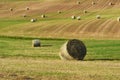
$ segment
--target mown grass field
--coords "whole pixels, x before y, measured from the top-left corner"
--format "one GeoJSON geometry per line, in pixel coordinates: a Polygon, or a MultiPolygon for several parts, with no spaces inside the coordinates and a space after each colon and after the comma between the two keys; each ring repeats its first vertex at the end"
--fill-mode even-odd
{"type": "MultiPolygon", "coordinates": [[[[66,39],[60,39],[44,38],[40,39],[42,44],[42,47],[40,48],[33,48],[32,45],[32,40],[35,38],[27,38],[17,37],[19,38],[15,37],[0,37],[0,44],[1,42],[0,49],[1,52],[0,55],[1,58],[16,57],[36,58],[51,59],[59,59],[58,54],[61,46],[67,41],[69,40],[66,39]]],[[[120,54],[119,56],[120,50],[120,40],[100,40],[90,39],[92,40],[88,39],[83,39],[83,40],[86,45],[88,53],[85,59],[86,60],[100,60],[98,59],[103,60],[119,60],[120,58],[120,54]]]]}
{"type": "Polygon", "coordinates": [[[53,80],[78,80],[111,80],[119,80],[120,78],[120,54],[119,56],[120,50],[120,40],[99,40],[91,39],[93,40],[87,39],[82,39],[82,40],[85,44],[87,48],[87,54],[84,60],[85,61],[68,61],[60,60],[59,56],[60,48],[67,40],[68,39],[57,39],[43,38],[39,38],[41,41],[42,47],[38,48],[36,48],[32,47],[32,41],[34,38],[13,37],[2,37],[1,35],[0,40],[0,63],[1,61],[0,68],[0,79],[4,80],[8,79],[9,80],[53,80]]]}
{"type": "Polygon", "coordinates": [[[117,21],[117,19],[120,15],[119,16],[120,11],[119,6],[120,8],[120,0],[95,0],[95,5],[90,4],[93,0],[80,0],[80,5],[76,4],[78,0],[21,0],[0,0],[0,80],[120,80],[120,27],[120,22],[117,21]],[[61,60],[59,56],[60,48],[63,44],[71,38],[81,39],[85,44],[87,48],[87,54],[85,57],[84,61],[67,61],[61,60]],[[42,47],[36,48],[32,47],[32,39],[40,39],[42,47]],[[81,20],[74,19],[76,20],[71,19],[71,15],[81,16],[81,20]],[[33,23],[29,20],[36,17],[37,21],[33,23]],[[96,15],[100,15],[102,19],[96,19],[96,15]],[[46,15],[46,18],[41,18],[42,13],[46,15]],[[109,5],[110,1],[114,3],[114,5],[109,5]],[[26,6],[30,8],[30,10],[26,10],[26,6]],[[27,17],[23,17],[23,13],[27,15],[27,17]],[[58,10],[62,12],[61,14],[58,14],[58,10]],[[84,14],[84,10],[87,10],[88,12],[84,14]],[[13,11],[10,11],[10,8],[13,8],[13,11]]]}

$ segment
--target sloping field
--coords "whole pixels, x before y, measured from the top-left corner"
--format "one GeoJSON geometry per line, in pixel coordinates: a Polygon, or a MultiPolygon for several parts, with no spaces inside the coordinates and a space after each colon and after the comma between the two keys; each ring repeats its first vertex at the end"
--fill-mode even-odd
{"type": "Polygon", "coordinates": [[[82,3],[78,4],[77,3],[78,0],[33,0],[19,0],[21,1],[15,0],[0,0],[1,1],[0,6],[0,35],[11,36],[22,36],[47,37],[51,37],[74,38],[100,38],[120,38],[120,22],[117,21],[117,19],[120,15],[120,1],[118,0],[80,0],[80,2],[82,3]],[[81,20],[72,20],[71,17],[72,15],[79,16],[81,16],[81,20]],[[37,22],[33,23],[29,22],[31,21],[29,20],[33,18],[37,18],[37,22]],[[42,13],[43,14],[47,15],[45,19],[41,18],[42,13]],[[96,19],[96,15],[100,15],[101,17],[101,19],[96,19]],[[83,11],[87,9],[88,13],[84,13],[83,11]],[[26,10],[26,6],[30,8],[30,10],[26,10]],[[92,5],[92,1],[96,2],[95,3],[95,5],[92,5]],[[63,13],[59,14],[58,15],[58,11],[60,11],[63,13]],[[24,18],[23,15],[25,14],[28,16],[24,18]],[[10,8],[13,8],[13,11],[10,11],[10,8]],[[108,5],[111,1],[112,5],[108,5]]]}
{"type": "Polygon", "coordinates": [[[100,38],[111,38],[116,37],[114,38],[119,38],[120,31],[119,26],[120,28],[120,22],[117,21],[117,17],[119,17],[120,15],[120,8],[119,10],[120,5],[120,1],[118,0],[84,0],[80,0],[80,4],[76,4],[78,0],[37,0],[34,1],[30,0],[20,0],[22,1],[14,0],[1,0],[0,7],[0,35],[13,36],[26,36],[45,37],[61,37],[66,38],[64,37],[72,38],[70,37],[79,38],[84,37],[91,38],[95,37],[100,38]],[[81,16],[81,20],[72,20],[71,17],[72,15],[79,16],[81,16]],[[33,18],[37,18],[37,22],[33,23],[29,22],[31,21],[29,20],[33,18]],[[46,18],[44,19],[41,18],[42,13],[46,15],[46,18]],[[96,15],[100,15],[101,17],[101,19],[96,19],[96,15]],[[26,10],[26,6],[30,8],[30,10],[26,10]],[[25,14],[28,16],[24,18],[23,15],[25,14]],[[85,10],[89,13],[84,13],[83,11],[85,10]],[[13,11],[10,11],[10,8],[13,8],[13,11]],[[58,14],[58,11],[61,11],[61,14],[58,14]],[[95,3],[93,6],[92,3],[94,1],[95,3]],[[108,5],[111,3],[112,3],[112,5],[108,5]]]}
{"type": "Polygon", "coordinates": [[[117,19],[120,15],[120,0],[79,0],[81,4],[77,4],[77,0],[0,0],[0,80],[120,80],[120,27],[120,22],[117,21],[117,19]],[[60,60],[59,54],[61,46],[69,39],[66,38],[74,38],[81,39],[85,44],[87,48],[87,54],[85,57],[84,61],[68,61],[60,60]],[[32,47],[32,39],[40,39],[42,47],[36,48],[32,47]],[[71,15],[81,16],[81,20],[71,19],[71,15]],[[33,23],[29,21],[33,18],[37,18],[37,21],[33,23]],[[96,19],[96,15],[100,15],[102,19],[96,19]],[[42,13],[46,15],[46,18],[41,18],[42,13]],[[83,13],[85,9],[88,13],[83,13]],[[22,17],[25,13],[27,17],[22,17]],[[13,11],[10,11],[10,8],[13,8],[13,11]],[[96,2],[92,5],[92,1],[96,2]],[[112,5],[108,4],[112,1],[112,5]],[[29,6],[29,10],[25,9],[29,6]],[[57,13],[61,10],[61,14],[57,13]]]}

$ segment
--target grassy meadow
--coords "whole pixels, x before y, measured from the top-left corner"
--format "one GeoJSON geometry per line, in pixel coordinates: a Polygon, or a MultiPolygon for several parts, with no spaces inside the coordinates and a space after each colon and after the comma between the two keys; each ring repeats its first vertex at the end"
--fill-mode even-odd
{"type": "Polygon", "coordinates": [[[90,4],[93,0],[79,0],[81,1],[80,5],[76,4],[77,0],[0,0],[0,80],[120,80],[120,22],[117,21],[117,19],[120,15],[120,0],[94,0],[97,3],[94,5],[90,4]],[[82,40],[86,46],[87,50],[87,54],[83,61],[65,61],[60,59],[59,55],[61,46],[67,41],[74,38],[82,40]],[[32,47],[32,40],[39,39],[42,46],[36,48],[32,47]],[[70,19],[73,15],[77,17],[80,16],[81,20],[74,19],[76,20],[70,19]],[[37,21],[33,23],[29,21],[33,18],[37,19],[37,21]],[[41,18],[41,14],[45,14],[47,18],[41,18]],[[100,19],[96,19],[96,15],[100,15],[101,17],[100,19]],[[109,2],[113,2],[113,5],[109,5],[108,6],[109,2]],[[26,10],[26,6],[30,8],[30,10],[26,10]],[[85,9],[88,13],[83,13],[85,9]],[[10,11],[10,8],[13,8],[13,11],[10,11]],[[57,13],[61,10],[61,14],[57,13]],[[26,13],[26,17],[22,16],[26,13]]]}
{"type": "Polygon", "coordinates": [[[92,80],[110,80],[110,79],[114,80],[118,80],[120,79],[119,74],[120,76],[120,54],[119,56],[120,50],[120,40],[104,40],[86,39],[82,39],[82,40],[85,44],[87,48],[87,54],[84,60],[85,61],[68,61],[60,60],[59,56],[60,48],[68,39],[62,39],[42,38],[38,38],[41,42],[42,47],[40,47],[36,48],[32,47],[32,40],[35,38],[21,37],[9,37],[1,36],[0,39],[0,63],[1,61],[0,68],[0,79],[5,80],[42,80],[62,80],[60,79],[67,80],[92,80]]]}
{"type": "MultiPolygon", "coordinates": [[[[18,58],[20,57],[33,58],[48,59],[52,59],[54,60],[59,59],[58,52],[59,54],[60,48],[66,41],[69,41],[66,39],[60,39],[44,38],[37,38],[41,40],[42,46],[41,48],[33,48],[32,45],[32,40],[35,38],[29,38],[25,37],[27,38],[19,37],[2,37],[1,35],[0,40],[0,44],[1,42],[0,49],[1,52],[0,55],[1,58],[18,57],[18,58]]],[[[119,60],[120,58],[120,54],[119,56],[120,50],[120,45],[119,47],[120,43],[119,44],[120,40],[100,40],[90,39],[92,40],[87,39],[83,39],[83,41],[86,45],[87,49],[88,52],[86,57],[85,60],[119,60]]]]}

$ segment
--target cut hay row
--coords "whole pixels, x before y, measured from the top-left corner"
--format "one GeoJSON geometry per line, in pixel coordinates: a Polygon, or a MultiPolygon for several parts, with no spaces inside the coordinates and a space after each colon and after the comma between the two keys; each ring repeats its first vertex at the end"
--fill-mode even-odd
{"type": "MultiPolygon", "coordinates": [[[[30,8],[28,7],[26,7],[25,10],[30,10],[30,8]]],[[[10,8],[10,11],[13,11],[13,8],[10,8]]]]}
{"type": "MultiPolygon", "coordinates": [[[[92,5],[95,5],[97,3],[95,2],[91,2],[92,5]]],[[[108,5],[115,5],[111,2],[110,1],[108,5]]],[[[80,4],[82,2],[78,1],[77,0],[77,4],[80,4]]]]}
{"type": "MultiPolygon", "coordinates": [[[[81,17],[80,16],[76,17],[77,16],[71,16],[72,20],[73,19],[81,20],[81,17]]],[[[96,19],[101,19],[101,16],[100,15],[96,15],[96,19]]],[[[119,18],[118,16],[117,21],[120,22],[120,17],[119,18]]]]}

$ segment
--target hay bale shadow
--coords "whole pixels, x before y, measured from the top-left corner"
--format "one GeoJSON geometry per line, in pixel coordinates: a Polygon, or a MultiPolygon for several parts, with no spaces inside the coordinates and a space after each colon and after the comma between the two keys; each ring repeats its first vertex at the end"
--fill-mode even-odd
{"type": "Polygon", "coordinates": [[[83,61],[117,61],[115,60],[120,61],[120,59],[86,59],[83,61]]]}
{"type": "Polygon", "coordinates": [[[41,47],[50,47],[54,45],[50,45],[44,44],[46,45],[41,45],[41,47]]]}
{"type": "Polygon", "coordinates": [[[29,76],[20,76],[15,79],[17,80],[35,80],[35,79],[29,76]]]}

